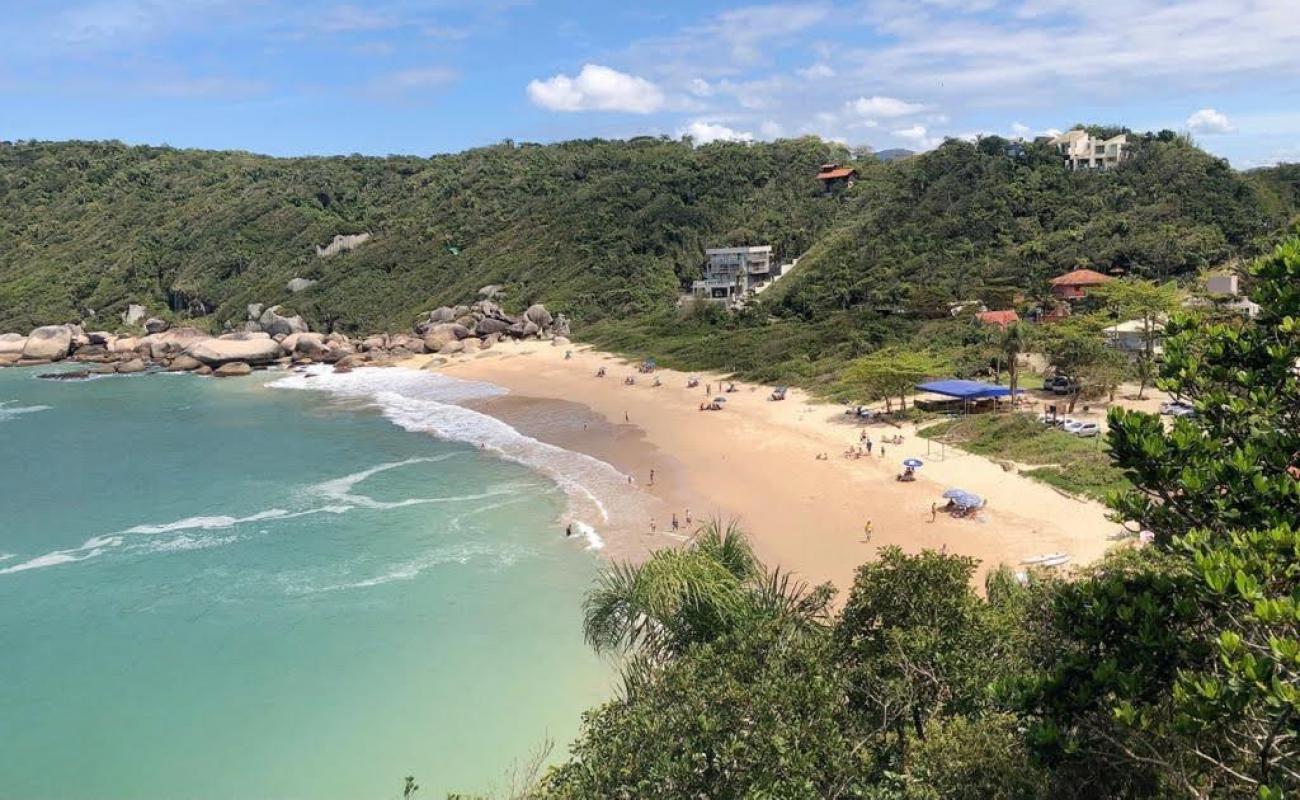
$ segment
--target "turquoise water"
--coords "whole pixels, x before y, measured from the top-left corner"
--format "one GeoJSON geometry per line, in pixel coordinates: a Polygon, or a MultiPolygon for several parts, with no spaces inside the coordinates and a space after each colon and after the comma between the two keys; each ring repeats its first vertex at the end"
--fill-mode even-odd
{"type": "Polygon", "coordinates": [[[228,380],[156,375],[64,383],[36,380],[32,370],[0,370],[0,681],[0,798],[382,798],[399,796],[403,775],[417,775],[423,797],[488,789],[550,737],[561,751],[577,730],[580,712],[608,696],[610,671],[581,642],[580,603],[598,565],[584,541],[565,538],[556,521],[569,505],[562,484],[564,457],[493,422],[443,402],[467,387],[359,379],[330,392],[265,388],[267,375],[228,380]],[[409,431],[435,429],[451,418],[462,442],[409,431]]]}

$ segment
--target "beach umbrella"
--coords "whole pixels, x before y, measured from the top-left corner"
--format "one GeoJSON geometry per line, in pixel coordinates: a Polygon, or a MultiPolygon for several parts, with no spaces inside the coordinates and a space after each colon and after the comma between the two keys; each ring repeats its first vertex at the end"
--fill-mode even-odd
{"type": "Polygon", "coordinates": [[[980,496],[973,494],[967,493],[955,499],[956,504],[964,508],[975,508],[981,506],[984,501],[980,496]]]}
{"type": "Polygon", "coordinates": [[[951,499],[955,500],[960,497],[965,496],[968,494],[965,490],[958,488],[950,488],[941,495],[945,499],[951,499]]]}
{"type": "Polygon", "coordinates": [[[902,464],[906,467],[915,469],[923,467],[923,461],[917,458],[907,458],[902,461],[902,464]]]}

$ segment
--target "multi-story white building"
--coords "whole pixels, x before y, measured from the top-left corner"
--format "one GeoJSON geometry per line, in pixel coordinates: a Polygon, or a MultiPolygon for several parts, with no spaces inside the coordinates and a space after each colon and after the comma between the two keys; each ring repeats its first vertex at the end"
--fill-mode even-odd
{"type": "Polygon", "coordinates": [[[761,246],[706,249],[707,262],[705,266],[703,279],[695,281],[692,286],[692,294],[698,298],[734,302],[754,292],[780,275],[780,270],[773,265],[773,248],[769,245],[761,246]]]}
{"type": "Polygon", "coordinates": [[[1093,137],[1083,129],[1073,129],[1055,137],[1049,142],[1065,159],[1070,169],[1098,169],[1103,170],[1113,168],[1129,155],[1127,135],[1121,134],[1106,140],[1093,137]]]}

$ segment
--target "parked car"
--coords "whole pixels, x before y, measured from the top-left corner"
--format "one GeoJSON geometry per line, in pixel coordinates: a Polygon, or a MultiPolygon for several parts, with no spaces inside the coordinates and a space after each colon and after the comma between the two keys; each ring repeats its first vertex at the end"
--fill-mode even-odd
{"type": "Polygon", "coordinates": [[[1191,416],[1195,414],[1195,409],[1191,404],[1183,401],[1174,400],[1160,404],[1160,414],[1178,417],[1187,416],[1191,416]]]}
{"type": "Polygon", "coordinates": [[[1077,385],[1073,379],[1067,376],[1058,375],[1044,380],[1044,390],[1053,392],[1058,395],[1068,395],[1075,392],[1077,385]]]}
{"type": "Polygon", "coordinates": [[[1066,431],[1076,436],[1083,437],[1094,437],[1099,435],[1100,431],[1099,423],[1078,421],[1074,423],[1072,427],[1068,427],[1066,431]]]}

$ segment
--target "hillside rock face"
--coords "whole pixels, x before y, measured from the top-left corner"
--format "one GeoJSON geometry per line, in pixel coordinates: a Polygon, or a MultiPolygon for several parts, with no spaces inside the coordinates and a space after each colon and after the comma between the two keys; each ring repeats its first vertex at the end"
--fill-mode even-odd
{"type": "Polygon", "coordinates": [[[145,329],[148,334],[159,334],[169,329],[170,323],[159,318],[149,318],[144,324],[145,329]]]}
{"type": "Polygon", "coordinates": [[[22,353],[24,359],[53,361],[65,358],[69,355],[74,335],[71,327],[66,325],[39,327],[30,332],[26,340],[22,353]]]}
{"type": "Polygon", "coordinates": [[[129,304],[127,310],[122,313],[122,317],[123,321],[126,325],[133,326],[139,323],[147,315],[147,310],[143,305],[133,304],[129,304]]]}
{"type": "Polygon", "coordinates": [[[353,250],[370,240],[371,236],[369,232],[350,235],[336,235],[328,246],[316,246],[316,255],[321,258],[328,258],[339,253],[353,250]]]}

